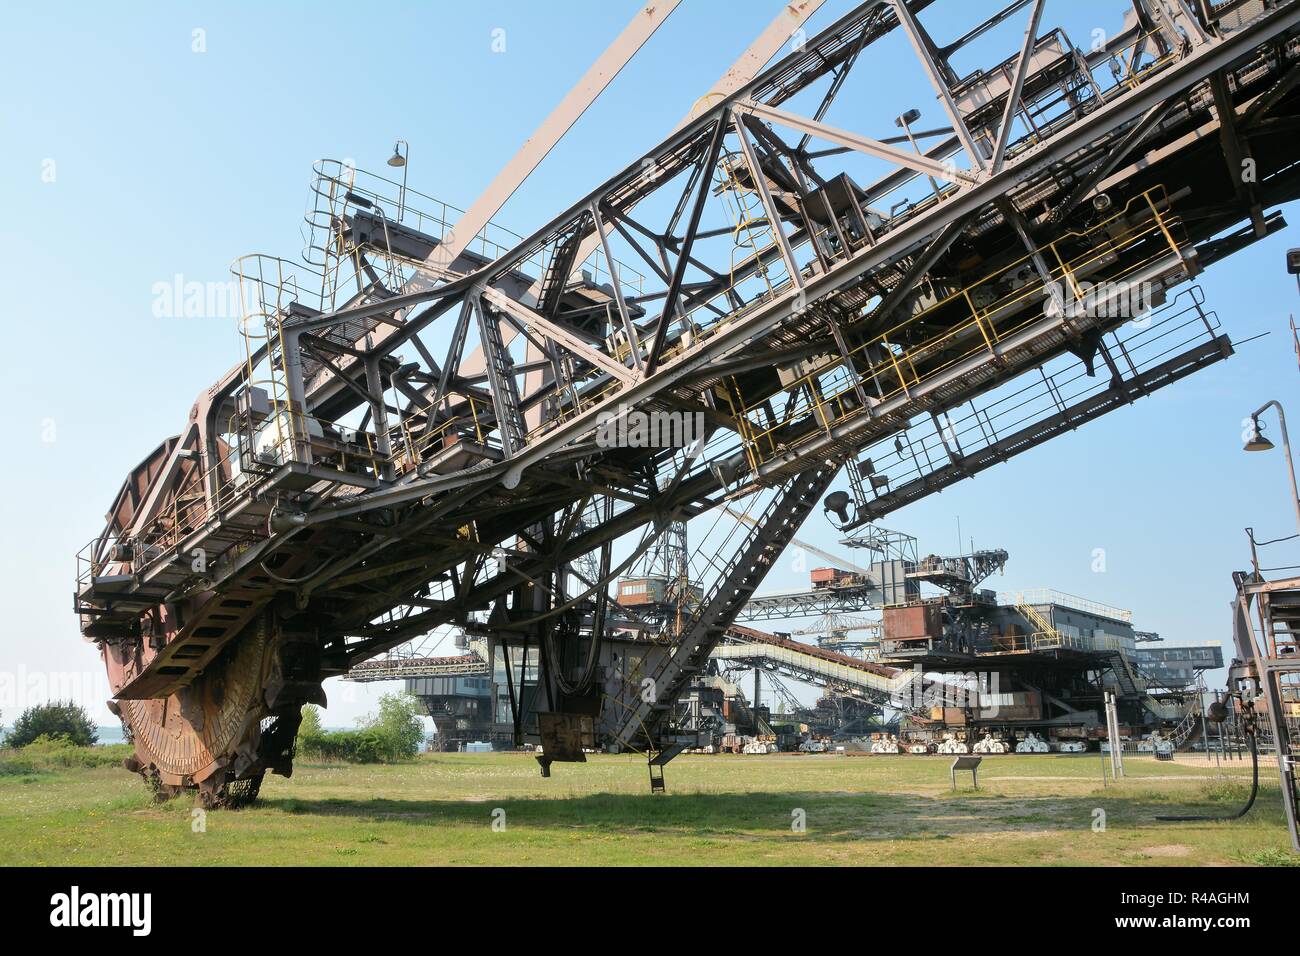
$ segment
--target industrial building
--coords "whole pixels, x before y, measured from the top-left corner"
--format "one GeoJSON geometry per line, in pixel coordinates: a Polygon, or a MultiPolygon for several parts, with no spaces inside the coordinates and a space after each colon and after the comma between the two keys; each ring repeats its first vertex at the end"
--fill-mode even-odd
{"type": "MultiPolygon", "coordinates": [[[[915,558],[916,540],[902,533],[875,529],[874,536],[847,539],[852,548],[880,548],[879,558],[863,567],[813,568],[808,591],[757,595],[737,616],[740,621],[811,619],[824,625],[814,643],[734,623],[711,654],[709,669],[692,683],[676,704],[678,722],[700,735],[695,750],[707,752],[759,752],[867,748],[870,735],[889,734],[925,753],[947,738],[958,753],[988,735],[1012,749],[1030,733],[1058,749],[1067,742],[1094,749],[1106,732],[1102,700],[1107,691],[1117,696],[1125,735],[1137,740],[1154,732],[1184,748],[1201,741],[1207,690],[1202,675],[1225,665],[1220,645],[1168,645],[1154,632],[1134,629],[1131,612],[1049,589],[999,594],[979,586],[1009,560],[1006,551],[983,551],[964,556],[915,558]],[[880,611],[872,639],[848,642],[836,614],[880,611]],[[809,708],[785,687],[784,680],[818,688],[818,702],[809,708]],[[971,691],[950,700],[944,680],[971,691]]],[[[536,654],[508,680],[503,657],[490,658],[490,644],[459,640],[475,648],[467,655],[439,658],[417,657],[361,664],[348,675],[354,680],[405,679],[405,689],[420,699],[437,726],[437,747],[452,750],[480,740],[508,750],[518,744],[511,695],[536,684],[536,654]]],[[[632,652],[644,638],[643,615],[662,623],[695,612],[702,592],[693,582],[678,590],[665,586],[672,576],[656,554],[639,574],[618,580],[617,603],[637,613],[637,620],[611,618],[609,644],[632,652]]],[[[537,734],[537,713],[547,706],[533,693],[520,698],[520,729],[537,734]]],[[[685,527],[674,529],[677,557],[688,553],[685,527]]]]}

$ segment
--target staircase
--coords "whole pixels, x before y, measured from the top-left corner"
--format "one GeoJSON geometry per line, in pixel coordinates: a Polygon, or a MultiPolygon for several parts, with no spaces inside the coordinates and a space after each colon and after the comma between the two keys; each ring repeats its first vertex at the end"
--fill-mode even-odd
{"type": "MultiPolygon", "coordinates": [[[[1031,640],[1037,637],[1046,638],[1045,644],[1049,642],[1052,647],[1062,647],[1067,645],[1067,638],[1056,630],[1050,620],[1042,615],[1033,604],[1028,602],[1023,592],[1017,592],[1014,599],[1016,608],[1031,625],[1034,630],[1031,640]]],[[[1031,646],[1028,650],[1036,650],[1038,646],[1031,646]]]]}
{"type": "Polygon", "coordinates": [[[576,258],[584,234],[575,230],[567,237],[550,259],[541,282],[537,311],[545,316],[553,317],[557,311],[569,277],[573,273],[576,262],[576,258]]]}
{"type": "MultiPolygon", "coordinates": [[[[192,613],[183,626],[114,697],[123,700],[139,700],[165,697],[192,683],[230,642],[238,637],[261,615],[277,595],[273,583],[264,573],[250,575],[242,585],[221,591],[192,613]]],[[[301,533],[279,553],[284,556],[276,571],[280,576],[291,577],[301,573],[304,568],[318,566],[323,556],[328,554],[316,532],[309,530],[301,533]]]]}
{"type": "Polygon", "coordinates": [[[1054,627],[1050,621],[1039,612],[1033,605],[1025,603],[1018,603],[1017,608],[1033,625],[1037,632],[1054,638],[1059,646],[1065,644],[1065,638],[1054,627]]]}
{"type": "Polygon", "coordinates": [[[1185,750],[1202,737],[1203,724],[1199,707],[1190,706],[1187,712],[1181,720],[1167,736],[1176,750],[1185,750]]]}
{"type": "Polygon", "coordinates": [[[1111,669],[1115,676],[1117,685],[1123,695],[1128,696],[1144,695],[1146,691],[1146,681],[1141,677],[1132,661],[1121,651],[1111,651],[1107,656],[1111,665],[1111,669]]]}
{"type": "Polygon", "coordinates": [[[1267,705],[1267,729],[1278,757],[1279,781],[1293,850],[1300,852],[1300,782],[1296,774],[1300,747],[1292,721],[1286,717],[1300,668],[1300,655],[1297,651],[1300,632],[1300,576],[1271,582],[1239,572],[1233,576],[1238,588],[1237,612],[1234,618],[1234,642],[1243,658],[1247,649],[1253,658],[1267,705]],[[1263,635],[1262,648],[1255,638],[1249,608],[1253,599],[1257,601],[1263,635]]]}
{"type": "Polygon", "coordinates": [[[1279,590],[1271,593],[1268,602],[1267,655],[1274,659],[1300,659],[1300,592],[1288,590],[1279,590]]]}
{"type": "Polygon", "coordinates": [[[1103,652],[1115,679],[1121,696],[1139,698],[1148,711],[1158,718],[1162,715],[1162,704],[1149,693],[1149,681],[1139,668],[1122,650],[1114,649],[1103,652]]]}
{"type": "Polygon", "coordinates": [[[736,270],[741,263],[759,262],[757,273],[766,285],[769,296],[787,278],[784,267],[763,262],[767,252],[778,244],[773,228],[780,228],[771,223],[755,186],[745,186],[736,176],[738,169],[752,176],[742,156],[736,153],[726,153],[716,168],[718,182],[713,191],[721,196],[733,222],[732,234],[731,275],[733,282],[736,270]],[[774,279],[770,273],[778,267],[781,274],[774,279]]]}
{"type": "Polygon", "coordinates": [[[521,402],[513,363],[501,333],[499,317],[481,300],[476,310],[494,410],[506,456],[512,455],[524,445],[527,431],[520,408],[521,402]]]}
{"type": "Polygon", "coordinates": [[[792,479],[777,493],[747,535],[744,545],[732,558],[708,594],[681,629],[677,644],[650,675],[653,689],[653,699],[638,698],[613,736],[624,746],[641,737],[650,751],[664,754],[677,745],[690,746],[696,741],[663,739],[663,731],[675,703],[691,679],[703,672],[710,654],[839,471],[840,463],[825,463],[792,479]]]}

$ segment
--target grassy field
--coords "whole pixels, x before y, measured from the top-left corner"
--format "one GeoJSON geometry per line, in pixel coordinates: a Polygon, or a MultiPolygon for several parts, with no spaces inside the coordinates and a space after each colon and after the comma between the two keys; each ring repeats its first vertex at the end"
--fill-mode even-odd
{"type": "Polygon", "coordinates": [[[0,762],[0,865],[207,864],[778,865],[794,864],[941,865],[1279,865],[1291,863],[1274,776],[1245,820],[1228,823],[1167,823],[1153,819],[1161,813],[1229,813],[1245,799],[1248,767],[1224,771],[1183,758],[1172,764],[1129,758],[1127,779],[1103,788],[1097,754],[986,757],[978,791],[950,792],[947,757],[805,755],[679,757],[667,769],[668,795],[649,796],[645,763],[633,757],[596,756],[585,765],[556,764],[551,779],[542,779],[533,758],[511,754],[424,755],[411,763],[375,766],[300,764],[291,780],[270,776],[255,808],[208,813],[199,833],[188,799],[155,805],[138,778],[114,767],[28,767],[0,762]],[[1105,830],[1094,829],[1097,808],[1105,812],[1105,830]],[[800,834],[791,826],[801,815],[807,826],[800,834]]]}

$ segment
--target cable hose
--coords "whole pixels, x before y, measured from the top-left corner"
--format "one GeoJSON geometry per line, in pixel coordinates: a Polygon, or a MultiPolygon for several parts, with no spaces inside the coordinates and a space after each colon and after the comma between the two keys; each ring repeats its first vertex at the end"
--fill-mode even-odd
{"type": "Polygon", "coordinates": [[[575,683],[570,683],[564,676],[558,663],[559,657],[555,650],[554,639],[556,627],[552,626],[546,628],[544,640],[547,656],[554,665],[553,677],[559,690],[567,696],[582,696],[590,689],[598,668],[600,640],[598,634],[593,633],[582,677],[575,683]]]}
{"type": "MultiPolygon", "coordinates": [[[[274,580],[279,583],[291,586],[297,586],[308,582],[325,570],[334,560],[327,557],[320,565],[309,574],[295,578],[283,577],[270,570],[265,563],[265,559],[259,560],[258,564],[262,571],[274,580]]],[[[271,516],[269,512],[266,521],[268,538],[272,537],[273,533],[271,527],[271,516]]]]}
{"type": "MultiPolygon", "coordinates": [[[[637,561],[659,537],[663,530],[677,514],[675,510],[668,521],[655,521],[647,527],[642,540],[629,556],[613,570],[599,575],[600,579],[594,583],[586,590],[567,601],[547,611],[521,621],[511,621],[513,626],[529,626],[551,618],[570,609],[602,588],[608,588],[609,584],[637,561]]],[[[593,635],[593,645],[589,652],[588,673],[584,675],[585,686],[584,691],[588,689],[597,669],[599,640],[597,635],[593,635]]],[[[548,628],[544,638],[544,651],[554,659],[551,641],[554,628],[548,628]]],[[[560,676],[556,667],[557,685],[564,694],[574,693],[564,687],[568,682],[560,676]]],[[[602,573],[607,569],[602,561],[602,573]]]]}
{"type": "MultiPolygon", "coordinates": [[[[590,643],[582,674],[576,684],[570,684],[558,665],[555,669],[556,684],[564,694],[575,697],[587,695],[593,685],[599,666],[599,656],[608,600],[607,587],[599,589],[593,616],[590,643]]],[[[598,580],[608,580],[610,571],[611,542],[606,542],[601,549],[601,558],[597,573],[598,580]]],[[[546,650],[552,661],[559,661],[553,646],[555,627],[549,627],[546,632],[546,650]]],[[[612,500],[607,498],[604,510],[604,520],[612,519],[612,500]]]]}
{"type": "Polygon", "coordinates": [[[1259,759],[1255,733],[1248,733],[1247,739],[1252,759],[1252,771],[1253,777],[1250,795],[1243,807],[1235,813],[1228,815],[1158,815],[1155,819],[1168,822],[1189,822],[1226,821],[1240,819],[1252,808],[1257,796],[1259,787],[1259,759]]]}

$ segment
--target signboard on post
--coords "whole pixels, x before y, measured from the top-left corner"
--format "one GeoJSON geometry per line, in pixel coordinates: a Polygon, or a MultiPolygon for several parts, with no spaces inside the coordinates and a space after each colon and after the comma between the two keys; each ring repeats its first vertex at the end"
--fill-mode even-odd
{"type": "Polygon", "coordinates": [[[956,773],[960,770],[967,770],[971,772],[974,788],[978,790],[978,768],[982,761],[982,757],[977,755],[963,755],[955,758],[950,768],[953,790],[957,790],[956,779],[956,773]]]}

